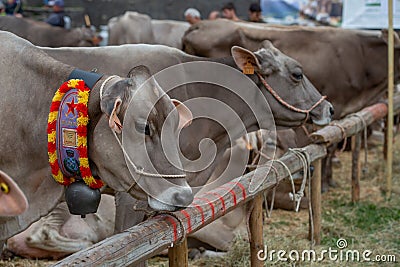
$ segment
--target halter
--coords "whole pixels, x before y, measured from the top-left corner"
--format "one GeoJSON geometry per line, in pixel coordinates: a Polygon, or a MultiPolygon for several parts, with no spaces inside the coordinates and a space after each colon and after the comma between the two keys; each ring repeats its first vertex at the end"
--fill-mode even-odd
{"type": "Polygon", "coordinates": [[[260,73],[256,72],[257,75],[263,84],[266,89],[271,93],[278,102],[287,108],[293,111],[306,114],[305,122],[307,121],[309,117],[309,113],[315,108],[323,102],[327,97],[328,96],[322,96],[320,100],[319,100],[310,108],[306,110],[307,109],[302,109],[295,107],[292,105],[288,103],[279,96],[276,92],[266,81],[262,76],[260,73]]]}
{"type": "MultiPolygon", "coordinates": [[[[134,169],[135,173],[139,175],[139,180],[141,176],[145,176],[153,178],[175,179],[176,178],[185,178],[186,174],[180,174],[175,175],[171,174],[166,174],[152,173],[145,171],[142,167],[136,166],[122,145],[122,144],[116,133],[113,129],[111,129],[114,136],[127,159],[134,169]]],[[[114,78],[118,77],[120,77],[116,75],[112,75],[105,79],[101,85],[100,90],[100,100],[102,100],[104,88],[107,82],[114,78]]],[[[136,180],[135,180],[126,192],[128,192],[137,184],[136,180]]]]}

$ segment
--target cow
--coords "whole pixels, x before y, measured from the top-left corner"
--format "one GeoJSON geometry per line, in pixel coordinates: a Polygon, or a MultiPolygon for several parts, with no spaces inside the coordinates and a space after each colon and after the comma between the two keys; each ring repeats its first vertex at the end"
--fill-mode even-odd
{"type": "Polygon", "coordinates": [[[108,45],[137,44],[141,43],[148,44],[160,44],[182,49],[182,38],[185,32],[190,27],[189,23],[180,21],[168,20],[156,20],[145,14],[131,11],[127,11],[122,15],[111,18],[108,23],[109,34],[108,45]]]}
{"type": "Polygon", "coordinates": [[[34,20],[27,18],[20,18],[13,16],[2,16],[0,19],[0,30],[11,32],[25,39],[38,46],[53,47],[63,47],[67,46],[76,47],[96,46],[99,44],[100,40],[99,36],[91,29],[83,26],[78,28],[73,28],[69,30],[59,27],[52,26],[44,22],[34,20]]]}
{"type": "MultiPolygon", "coordinates": [[[[304,72],[317,89],[331,101],[335,109],[334,119],[339,119],[381,99],[387,87],[387,36],[376,31],[366,31],[327,27],[279,26],[265,24],[240,22],[236,23],[223,19],[212,21],[204,21],[192,26],[185,34],[183,38],[184,51],[194,55],[217,58],[229,55],[232,46],[238,45],[251,50],[258,49],[264,40],[269,40],[279,49],[302,64],[304,72]]],[[[395,38],[397,42],[395,53],[395,81],[399,81],[400,77],[399,67],[400,47],[399,39],[396,33],[395,38]]]]}
{"type": "MultiPolygon", "coordinates": [[[[228,56],[232,46],[239,45],[251,50],[257,49],[266,40],[271,41],[278,49],[297,60],[302,64],[305,73],[320,92],[328,97],[335,109],[334,119],[340,119],[380,100],[385,94],[388,82],[387,77],[388,59],[387,52],[387,32],[365,31],[325,27],[283,26],[241,22],[237,23],[222,19],[214,21],[203,21],[192,26],[185,34],[183,38],[184,51],[190,54],[208,57],[215,57],[228,56]]],[[[326,192],[330,186],[335,184],[332,178],[331,162],[335,150],[333,145],[329,150],[328,156],[324,161],[322,188],[326,192]]],[[[395,33],[395,63],[394,68],[395,82],[399,82],[400,76],[399,68],[400,58],[400,39],[395,33]]]]}
{"type": "MultiPolygon", "coordinates": [[[[193,199],[193,193],[185,178],[178,152],[178,133],[191,122],[192,114],[182,102],[169,98],[151,76],[147,67],[140,65],[132,69],[128,78],[102,75],[92,88],[88,104],[88,113],[90,120],[87,129],[88,159],[93,175],[100,178],[110,187],[117,191],[123,191],[147,201],[150,209],[175,211],[189,205],[193,199]],[[167,139],[168,147],[163,146],[160,141],[162,129],[169,134],[162,137],[167,139]],[[130,144],[127,148],[120,145],[120,138],[121,127],[125,127],[122,141],[130,144]],[[171,177],[166,184],[161,177],[171,177]],[[160,181],[154,184],[155,177],[160,181]]],[[[52,180],[47,148],[47,127],[50,108],[55,91],[77,67],[62,63],[49,56],[31,43],[9,32],[0,31],[3,71],[0,79],[1,101],[0,125],[2,130],[0,141],[2,152],[0,159],[0,170],[13,178],[27,197],[29,208],[23,214],[16,216],[0,216],[0,238],[1,242],[24,229],[54,208],[64,194],[64,187],[52,180]]]]}
{"type": "MultiPolygon", "coordinates": [[[[120,75],[128,73],[133,64],[146,64],[154,74],[183,64],[202,62],[215,62],[212,60],[188,55],[180,50],[165,46],[138,44],[93,48],[42,48],[42,50],[51,56],[63,62],[76,65],[81,68],[88,69],[96,68],[103,73],[115,72],[120,75]]],[[[285,92],[299,93],[302,89],[293,89],[294,83],[304,88],[310,86],[305,76],[301,83],[296,83],[292,76],[291,65],[295,62],[282,54],[271,45],[266,43],[259,51],[253,52],[237,47],[233,49],[232,57],[214,60],[240,69],[250,59],[254,61],[260,70],[264,69],[263,73],[268,76],[268,80],[271,86],[277,89],[287,102],[295,104],[307,103],[301,108],[310,107],[320,99],[320,95],[314,96],[308,91],[298,96],[298,102],[293,100],[293,94],[285,94],[285,92]],[[279,67],[271,68],[278,65],[279,67]]],[[[227,133],[212,121],[195,119],[190,126],[182,131],[180,137],[181,151],[186,158],[195,159],[200,157],[199,146],[205,155],[209,150],[198,145],[200,141],[207,138],[213,140],[217,149],[215,160],[209,165],[199,171],[187,173],[187,179],[194,192],[199,191],[198,187],[206,184],[216,165],[226,149],[230,146],[230,141],[226,137],[227,133]]],[[[230,107],[237,108],[240,114],[249,114],[250,111],[244,112],[239,109],[246,110],[238,102],[232,102],[231,95],[221,92],[219,88],[211,83],[205,87],[199,83],[186,84],[187,89],[184,94],[179,90],[175,89],[167,92],[171,97],[176,98],[183,102],[197,97],[208,96],[228,103],[230,107]]],[[[142,221],[145,217],[145,213],[132,209],[138,202],[125,193],[116,193],[116,218],[115,233],[120,232],[142,221]]],[[[270,101],[276,124],[281,128],[294,127],[302,124],[307,115],[301,116],[279,104],[273,98],[257,80],[256,75],[250,75],[257,83],[260,92],[270,101]]],[[[315,117],[314,121],[321,124],[328,123],[332,114],[331,105],[324,101],[317,111],[322,117],[316,119],[314,114],[310,113],[310,117],[315,117]]],[[[253,131],[259,128],[267,128],[262,125],[254,125],[254,119],[248,118],[246,125],[247,131],[253,131]]],[[[231,142],[245,133],[239,132],[231,138],[231,142]]],[[[191,162],[184,162],[185,169],[192,169],[191,162]]],[[[302,78],[299,68],[295,68],[297,78],[302,78]]],[[[162,88],[168,88],[167,84],[163,85],[162,80],[158,80],[162,88]]],[[[207,71],[206,66],[200,69],[195,71],[207,71]]],[[[170,75],[175,79],[179,78],[178,74],[170,75]]],[[[221,76],[225,79],[233,79],[234,77],[221,76]]],[[[205,76],[217,74],[211,71],[205,76]]],[[[247,94],[251,95],[252,91],[247,90],[247,94]]],[[[230,118],[225,118],[220,121],[230,120],[230,118]]],[[[206,158],[213,157],[206,154],[206,158]]],[[[249,103],[253,106],[258,103],[249,103]]],[[[191,109],[195,118],[195,112],[191,109]]],[[[146,208],[145,204],[140,208],[146,208]]]]}
{"type": "Polygon", "coordinates": [[[28,208],[28,203],[26,197],[23,192],[20,188],[10,176],[0,170],[0,216],[14,216],[24,213],[28,208]]]}
{"type": "MultiPolygon", "coordinates": [[[[250,78],[257,82],[256,92],[246,87],[232,88],[238,95],[242,94],[241,89],[250,96],[248,104],[253,106],[260,105],[261,98],[267,98],[271,106],[271,110],[274,115],[276,124],[281,128],[294,127],[302,124],[305,119],[311,119],[318,124],[324,124],[329,123],[332,113],[331,106],[315,89],[301,72],[301,68],[296,61],[284,55],[270,44],[266,44],[260,51],[252,52],[236,46],[232,51],[233,57],[218,60],[226,66],[242,69],[250,60],[257,70],[268,76],[269,83],[285,100],[300,108],[307,109],[319,102],[321,103],[307,114],[299,113],[283,106],[265,89],[256,74],[250,75],[250,78]],[[256,97],[257,93],[263,92],[260,97],[256,97]]],[[[90,48],[40,48],[44,52],[58,60],[85,69],[96,69],[103,73],[116,73],[123,76],[128,73],[132,66],[139,64],[145,64],[153,74],[168,69],[174,66],[186,67],[185,63],[215,63],[206,59],[188,55],[178,49],[157,45],[127,45],[90,48]]],[[[190,126],[183,129],[180,136],[182,153],[186,158],[195,159],[199,157],[200,151],[196,148],[202,139],[209,138],[216,144],[217,150],[216,160],[202,170],[187,174],[187,182],[194,187],[205,184],[213,170],[216,163],[230,143],[226,131],[210,120],[195,119],[190,126]]],[[[268,121],[258,121],[250,116],[251,112],[245,105],[237,102],[233,96],[212,83],[204,85],[196,82],[167,92],[171,97],[175,97],[183,102],[194,98],[207,97],[224,101],[229,106],[236,109],[238,114],[242,115],[247,130],[251,131],[261,127],[266,128],[271,127],[268,121]]],[[[143,220],[143,215],[132,214],[132,208],[135,200],[123,193],[116,193],[117,210],[115,232],[119,232],[143,220]]],[[[185,73],[207,70],[206,68],[192,69],[188,66],[185,73]]],[[[247,78],[243,73],[235,71],[229,79],[235,79],[234,75],[247,78]]],[[[168,83],[162,79],[158,80],[162,88],[168,88],[168,83]]],[[[190,169],[195,162],[186,162],[185,169],[190,169]]],[[[239,131],[232,136],[233,140],[244,134],[239,131]]],[[[173,79],[178,79],[179,73],[174,73],[173,79]]],[[[206,77],[215,73],[206,72],[206,77]]],[[[220,121],[229,120],[231,118],[224,118],[220,121]]],[[[197,114],[192,110],[194,118],[197,114]]],[[[265,115],[264,120],[270,118],[265,115]]],[[[217,61],[218,66],[223,65],[217,61]]],[[[207,152],[206,148],[203,152],[207,152]]]]}
{"type": "Polygon", "coordinates": [[[97,212],[94,214],[88,214],[84,220],[81,216],[70,214],[66,202],[62,202],[55,207],[50,213],[31,225],[24,231],[8,239],[6,249],[10,252],[21,257],[33,259],[50,259],[57,260],[78,251],[88,247],[112,235],[114,230],[115,210],[114,197],[105,193],[101,199],[97,212]]]}

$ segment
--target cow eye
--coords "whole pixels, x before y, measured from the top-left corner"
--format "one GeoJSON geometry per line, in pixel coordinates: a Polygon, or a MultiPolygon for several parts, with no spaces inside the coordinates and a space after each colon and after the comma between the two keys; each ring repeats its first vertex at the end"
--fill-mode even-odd
{"type": "Polygon", "coordinates": [[[136,123],[135,126],[136,130],[140,133],[147,135],[150,135],[150,128],[148,123],[136,123]]]}
{"type": "Polygon", "coordinates": [[[297,69],[293,71],[291,75],[292,79],[297,82],[300,82],[303,78],[303,74],[301,69],[297,69]]]}

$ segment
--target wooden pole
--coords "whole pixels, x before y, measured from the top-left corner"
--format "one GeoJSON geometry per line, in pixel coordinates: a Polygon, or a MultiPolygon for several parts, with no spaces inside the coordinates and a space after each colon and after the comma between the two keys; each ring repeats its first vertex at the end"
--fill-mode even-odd
{"type": "Polygon", "coordinates": [[[168,249],[169,265],[171,267],[187,267],[188,265],[188,256],[187,239],[185,238],[182,242],[173,246],[173,247],[168,249]]]}
{"type": "Polygon", "coordinates": [[[253,208],[249,220],[251,240],[250,238],[251,261],[251,267],[264,267],[264,262],[258,258],[258,252],[264,249],[263,232],[263,223],[262,212],[263,198],[261,193],[254,198],[250,204],[253,208]]]}
{"type": "Polygon", "coordinates": [[[352,187],[352,202],[354,203],[359,201],[360,197],[360,186],[361,164],[360,158],[361,142],[361,133],[357,133],[359,134],[353,135],[351,140],[352,144],[352,183],[351,181],[352,187]]]}
{"type": "Polygon", "coordinates": [[[388,35],[389,33],[388,40],[388,113],[387,146],[387,164],[386,168],[387,172],[387,189],[386,187],[387,194],[387,198],[390,198],[392,189],[392,179],[393,147],[393,103],[394,81],[394,42],[393,19],[393,0],[388,0],[388,22],[389,26],[388,35]]]}
{"type": "Polygon", "coordinates": [[[311,195],[310,199],[312,207],[312,217],[310,217],[309,238],[310,239],[313,237],[315,245],[319,245],[321,241],[321,217],[322,219],[321,212],[321,190],[322,168],[322,159],[319,159],[313,162],[314,168],[314,173],[311,182],[311,195]],[[311,225],[313,225],[313,230],[311,226],[311,225]]]}

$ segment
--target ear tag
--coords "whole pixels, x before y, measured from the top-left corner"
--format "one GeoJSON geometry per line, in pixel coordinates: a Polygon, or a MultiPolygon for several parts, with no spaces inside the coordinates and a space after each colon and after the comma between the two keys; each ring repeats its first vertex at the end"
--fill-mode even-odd
{"type": "Polygon", "coordinates": [[[243,68],[243,73],[247,75],[255,74],[254,73],[254,67],[251,63],[249,58],[247,61],[247,62],[243,68]]]}

